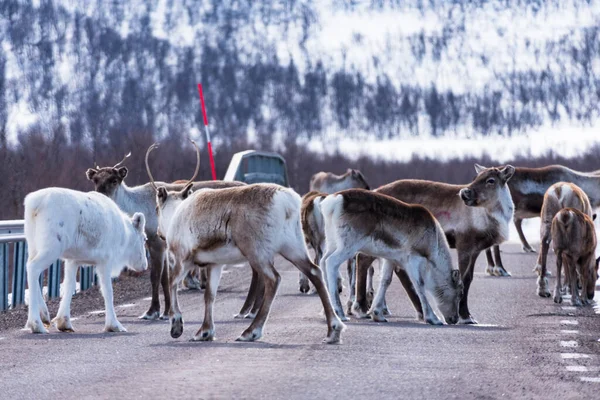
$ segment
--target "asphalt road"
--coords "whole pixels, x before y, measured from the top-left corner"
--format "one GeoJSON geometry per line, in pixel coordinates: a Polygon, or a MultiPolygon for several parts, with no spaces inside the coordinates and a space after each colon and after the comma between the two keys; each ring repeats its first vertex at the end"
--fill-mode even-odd
{"type": "Polygon", "coordinates": [[[170,338],[168,321],[147,322],[136,319],[147,307],[149,298],[118,307],[118,317],[129,332],[122,334],[102,334],[104,314],[89,313],[74,320],[75,333],[58,333],[54,327],[51,334],[40,336],[21,330],[0,332],[0,398],[253,398],[289,398],[516,399],[600,399],[600,317],[598,308],[573,309],[569,304],[555,305],[551,299],[542,299],[535,294],[535,277],[531,271],[536,255],[522,253],[517,245],[503,246],[506,268],[514,274],[510,279],[484,276],[485,256],[480,256],[470,295],[470,309],[480,325],[432,327],[416,321],[413,311],[399,282],[395,279],[388,293],[388,304],[393,315],[386,324],[354,319],[348,322],[340,346],[320,343],[326,334],[326,327],[317,295],[301,295],[297,289],[297,272],[289,263],[278,262],[282,282],[262,339],[255,343],[239,343],[234,340],[249,325],[249,321],[232,319],[243,302],[250,278],[249,268],[231,268],[223,277],[215,306],[216,341],[207,343],[189,343],[189,339],[200,326],[203,314],[203,298],[200,292],[181,292],[180,298],[185,323],[184,334],[178,341],[170,338]]]}

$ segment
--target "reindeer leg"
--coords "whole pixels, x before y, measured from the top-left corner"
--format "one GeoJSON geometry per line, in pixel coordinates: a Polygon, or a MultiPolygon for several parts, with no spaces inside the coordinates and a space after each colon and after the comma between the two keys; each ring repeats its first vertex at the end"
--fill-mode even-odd
{"type": "Polygon", "coordinates": [[[388,288],[391,283],[394,266],[392,262],[386,259],[384,259],[380,274],[381,278],[379,287],[369,312],[373,320],[377,322],[387,322],[387,319],[383,315],[383,311],[386,306],[385,303],[385,295],[388,288]]]}
{"type": "Polygon", "coordinates": [[[518,218],[514,217],[514,223],[519,236],[520,240],[522,244],[522,248],[524,252],[529,252],[534,253],[536,252],[529,244],[523,232],[522,227],[522,218],[518,218]]]}
{"type": "MultiPolygon", "coordinates": [[[[324,262],[327,279],[326,280],[330,297],[335,311],[342,321],[347,321],[348,319],[345,314],[342,306],[338,290],[337,289],[337,278],[339,274],[339,268],[341,263],[348,259],[351,255],[356,253],[357,248],[345,248],[337,247],[329,256],[325,254],[324,262]]],[[[328,253],[331,250],[328,246],[328,253]]]]}
{"type": "Polygon", "coordinates": [[[184,268],[184,264],[176,258],[174,264],[170,265],[169,278],[169,284],[171,292],[170,295],[172,302],[169,312],[170,318],[170,334],[172,338],[178,338],[182,335],[184,323],[178,300],[178,293],[177,289],[179,284],[184,278],[187,271],[193,267],[193,264],[189,263],[185,264],[187,268],[184,268]]]}
{"type": "Polygon", "coordinates": [[[262,337],[263,329],[269,314],[276,293],[281,280],[279,273],[275,270],[273,260],[260,260],[254,257],[248,257],[251,267],[256,271],[261,274],[264,282],[265,288],[264,300],[255,318],[248,328],[243,332],[241,336],[236,339],[236,341],[254,341],[262,337]]]}
{"type": "Polygon", "coordinates": [[[169,282],[169,269],[166,263],[166,256],[165,258],[161,279],[161,283],[163,290],[164,298],[165,302],[164,311],[160,318],[161,320],[165,320],[169,319],[169,312],[171,308],[171,300],[169,282]]]}
{"type": "Polygon", "coordinates": [[[215,265],[206,268],[207,282],[206,288],[204,293],[205,309],[204,321],[201,327],[191,340],[192,341],[210,341],[214,340],[215,329],[214,326],[213,313],[214,303],[223,268],[223,265],[215,265]]]}
{"type": "Polygon", "coordinates": [[[419,297],[411,281],[409,276],[403,268],[395,268],[394,271],[396,274],[408,295],[411,302],[417,313],[417,320],[424,321],[423,312],[423,308],[419,297]]]}
{"type": "Polygon", "coordinates": [[[326,318],[328,327],[328,333],[325,342],[331,344],[339,343],[341,334],[345,326],[334,311],[330,297],[328,294],[321,269],[315,264],[310,262],[306,254],[302,254],[303,252],[292,247],[283,250],[281,255],[293,264],[308,277],[315,288],[320,298],[326,318]]]}
{"type": "Polygon", "coordinates": [[[27,281],[29,288],[29,294],[28,317],[25,328],[30,328],[32,333],[49,333],[42,320],[40,305],[44,300],[41,294],[41,288],[39,282],[40,275],[57,257],[52,258],[53,254],[47,254],[39,253],[28,260],[26,269],[27,277],[27,281]]]}
{"type": "Polygon", "coordinates": [[[550,297],[551,295],[549,288],[549,285],[547,277],[547,255],[549,250],[550,238],[550,229],[546,225],[542,225],[541,230],[541,246],[540,253],[538,257],[538,262],[536,266],[536,270],[539,265],[539,275],[537,281],[537,294],[541,297],[550,297]]]}
{"type": "Polygon", "coordinates": [[[565,267],[569,269],[571,294],[571,304],[574,306],[583,306],[579,295],[578,284],[578,277],[579,273],[577,264],[577,260],[570,256],[563,255],[564,259],[565,257],[564,263],[568,265],[565,267]]]}
{"type": "Polygon", "coordinates": [[[160,313],[160,307],[159,292],[161,281],[162,273],[165,261],[165,243],[155,234],[148,237],[147,244],[150,253],[151,271],[150,277],[152,288],[152,300],[149,308],[139,319],[154,320],[159,319],[160,313]]]}
{"type": "Polygon", "coordinates": [[[489,248],[485,250],[485,251],[487,262],[487,266],[485,272],[489,275],[494,277],[494,273],[495,265],[491,249],[489,248]]]}
{"type": "Polygon", "coordinates": [[[376,258],[357,253],[356,270],[356,286],[355,291],[356,299],[352,307],[353,313],[357,318],[367,318],[370,305],[367,298],[367,283],[370,266],[376,258]]]}
{"type": "Polygon", "coordinates": [[[473,254],[461,249],[458,249],[459,268],[463,281],[464,288],[463,291],[463,296],[460,301],[459,308],[459,324],[476,324],[477,322],[470,313],[468,306],[468,294],[471,283],[473,279],[474,266],[479,253],[473,254]]]}
{"type": "Polygon", "coordinates": [[[347,261],[348,279],[348,299],[346,305],[346,312],[348,315],[352,315],[352,306],[356,298],[356,255],[347,261]]]}
{"type": "Polygon", "coordinates": [[[244,303],[238,314],[234,315],[234,318],[238,319],[242,319],[247,317],[251,310],[255,302],[257,295],[257,288],[259,280],[259,276],[257,272],[252,269],[252,274],[250,286],[244,303]]]}
{"type": "Polygon", "coordinates": [[[422,273],[427,267],[427,260],[422,257],[411,257],[406,264],[407,265],[406,272],[414,288],[422,306],[422,314],[423,312],[425,323],[433,325],[443,325],[443,321],[435,314],[429,303],[425,294],[424,280],[423,279],[422,273]]]}
{"type": "Polygon", "coordinates": [[[65,262],[64,271],[65,275],[63,285],[63,295],[61,299],[59,308],[56,317],[51,321],[56,324],[58,330],[62,332],[74,332],[74,330],[70,318],[70,306],[72,297],[76,289],[76,277],[78,266],[74,261],[66,260],[65,262]]]}
{"type": "MultiPolygon", "coordinates": [[[[494,245],[493,248],[495,260],[495,266],[494,271],[493,271],[495,276],[506,277],[510,277],[511,273],[506,270],[503,265],[500,252],[500,248],[499,245],[494,245]]],[[[486,250],[486,255],[489,250],[490,249],[486,250]]]]}
{"type": "MultiPolygon", "coordinates": [[[[557,271],[555,288],[554,292],[553,301],[558,304],[562,303],[561,284],[561,279],[562,257],[562,252],[560,251],[556,254],[557,260],[556,258],[557,271]]],[[[543,252],[543,248],[542,246],[542,250],[543,252]]]]}
{"type": "Polygon", "coordinates": [[[117,319],[114,307],[112,282],[110,274],[110,266],[106,265],[96,265],[96,273],[98,276],[100,284],[100,288],[104,299],[105,307],[105,332],[128,332],[117,319]]]}

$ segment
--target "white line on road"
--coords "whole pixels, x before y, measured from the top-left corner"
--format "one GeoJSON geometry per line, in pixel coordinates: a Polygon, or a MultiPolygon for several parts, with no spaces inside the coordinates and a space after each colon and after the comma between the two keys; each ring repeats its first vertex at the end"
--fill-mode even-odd
{"type": "Polygon", "coordinates": [[[560,346],[563,347],[572,347],[570,348],[578,347],[578,342],[574,340],[570,340],[568,341],[560,341],[560,346]]]}
{"type": "Polygon", "coordinates": [[[590,355],[586,354],[576,353],[561,353],[561,357],[564,359],[575,359],[586,358],[590,358],[590,355]]]}
{"type": "Polygon", "coordinates": [[[145,301],[149,301],[152,300],[152,297],[147,297],[142,299],[145,301]]]}
{"type": "Polygon", "coordinates": [[[89,314],[96,315],[102,314],[106,311],[102,310],[97,310],[89,312],[89,314]]]}
{"type": "Polygon", "coordinates": [[[562,310],[567,311],[576,311],[577,308],[574,306],[561,306],[562,310]]]}
{"type": "Polygon", "coordinates": [[[4,337],[0,337],[0,340],[4,340],[7,338],[4,337]]]}
{"type": "Polygon", "coordinates": [[[576,365],[574,366],[566,366],[566,370],[568,371],[575,372],[588,372],[588,368],[585,366],[580,366],[576,365]]]}
{"type": "Polygon", "coordinates": [[[561,319],[560,324],[567,325],[578,325],[578,321],[574,320],[562,320],[561,319]]]}
{"type": "Polygon", "coordinates": [[[580,378],[582,382],[587,382],[600,383],[600,377],[582,377],[580,378]]]}
{"type": "Polygon", "coordinates": [[[561,333],[566,334],[577,334],[580,332],[577,330],[561,330],[561,333]]]}
{"type": "Polygon", "coordinates": [[[131,304],[125,304],[117,306],[117,307],[122,308],[128,308],[133,307],[136,305],[133,303],[129,303],[131,304]]]}

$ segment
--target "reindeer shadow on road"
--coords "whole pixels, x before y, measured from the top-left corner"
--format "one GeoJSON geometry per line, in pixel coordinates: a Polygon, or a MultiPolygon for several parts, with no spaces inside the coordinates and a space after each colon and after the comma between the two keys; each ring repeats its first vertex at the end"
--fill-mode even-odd
{"type": "Polygon", "coordinates": [[[313,344],[278,344],[259,341],[251,342],[244,342],[228,341],[224,342],[212,341],[203,342],[199,341],[181,340],[174,340],[169,342],[153,344],[148,347],[160,347],[183,348],[224,348],[247,349],[302,349],[314,346],[313,344]]]}
{"type": "Polygon", "coordinates": [[[67,340],[90,339],[111,339],[121,337],[134,337],[140,334],[137,332],[123,332],[107,333],[103,332],[97,333],[63,332],[51,332],[48,334],[32,334],[28,332],[24,332],[22,336],[15,338],[21,340],[67,340]]]}

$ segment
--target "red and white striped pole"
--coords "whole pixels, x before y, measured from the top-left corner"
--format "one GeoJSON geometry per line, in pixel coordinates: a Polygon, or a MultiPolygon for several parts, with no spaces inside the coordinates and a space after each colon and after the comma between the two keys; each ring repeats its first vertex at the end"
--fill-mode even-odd
{"type": "Polygon", "coordinates": [[[202,86],[199,82],[198,88],[200,99],[203,116],[203,119],[205,128],[205,132],[207,143],[207,145],[211,167],[212,176],[213,180],[217,179],[214,161],[213,155],[210,135],[208,125],[208,121],[205,106],[204,98],[203,95],[202,86]]]}

